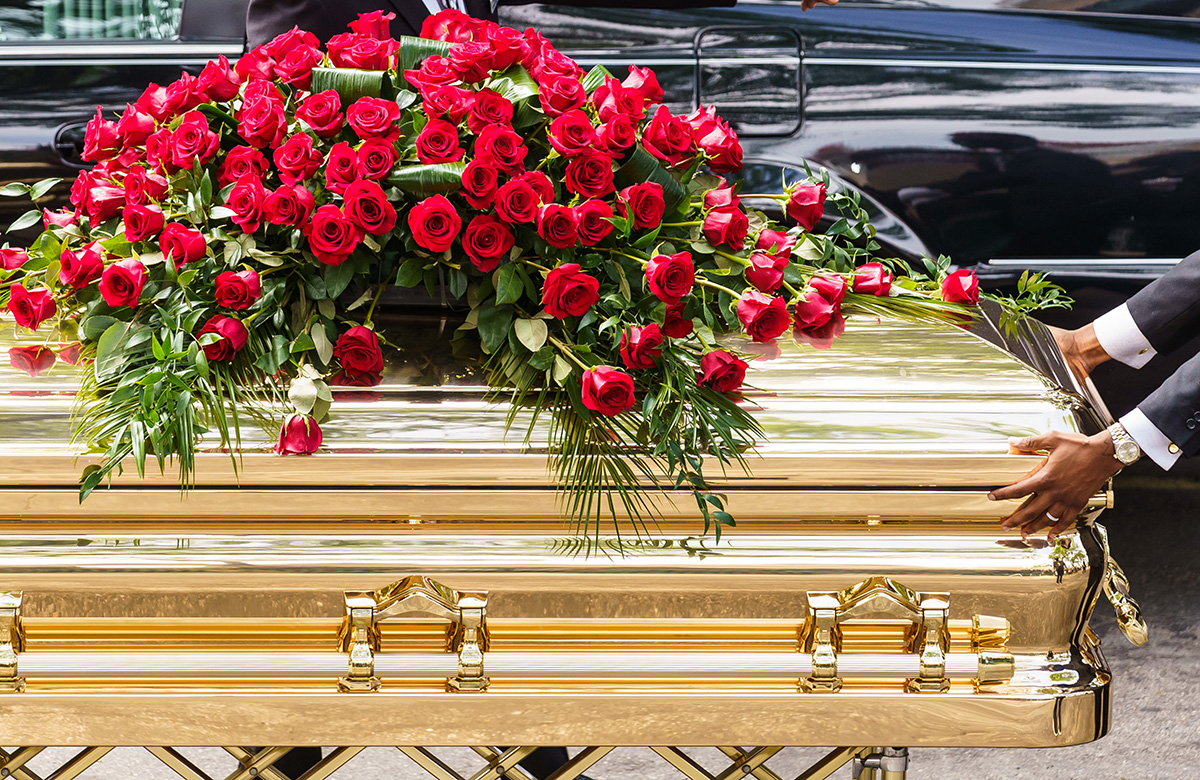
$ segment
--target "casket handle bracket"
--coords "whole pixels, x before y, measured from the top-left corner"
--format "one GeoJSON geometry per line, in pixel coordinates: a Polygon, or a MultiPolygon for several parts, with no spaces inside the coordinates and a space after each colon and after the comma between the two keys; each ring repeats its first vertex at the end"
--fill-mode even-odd
{"type": "Polygon", "coordinates": [[[25,690],[25,680],[18,674],[18,654],[25,649],[25,637],[21,617],[23,592],[0,592],[0,691],[19,692],[25,690]]]}
{"type": "Polygon", "coordinates": [[[458,656],[458,674],[446,681],[446,690],[456,692],[476,692],[487,690],[489,680],[484,675],[484,653],[488,645],[486,615],[488,596],[487,591],[455,591],[427,577],[411,576],[376,591],[346,591],[343,621],[339,635],[340,650],[348,655],[348,674],[339,679],[339,690],[346,692],[368,692],[380,690],[381,681],[374,673],[375,654],[381,647],[380,623],[414,617],[430,617],[448,620],[451,625],[446,647],[458,656]]]}

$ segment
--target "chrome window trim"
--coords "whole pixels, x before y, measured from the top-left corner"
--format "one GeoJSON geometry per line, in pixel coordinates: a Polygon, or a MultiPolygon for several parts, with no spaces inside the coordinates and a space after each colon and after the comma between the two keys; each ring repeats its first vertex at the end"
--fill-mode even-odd
{"type": "MultiPolygon", "coordinates": [[[[1200,74],[1200,66],[1173,66],[1082,63],[1060,63],[934,59],[849,58],[802,55],[801,61],[807,66],[815,65],[861,67],[905,67],[939,69],[976,69],[1038,71],[1181,74],[1194,75],[1200,74]]],[[[690,67],[694,65],[693,57],[677,57],[639,58],[635,56],[635,50],[631,49],[631,57],[621,58],[608,56],[600,57],[581,56],[576,58],[582,65],[624,65],[635,60],[638,65],[645,67],[690,67]]],[[[706,58],[706,63],[721,64],[736,64],[746,61],[742,58],[706,58]]],[[[766,64],[794,62],[790,57],[755,58],[754,61],[766,64]]]]}

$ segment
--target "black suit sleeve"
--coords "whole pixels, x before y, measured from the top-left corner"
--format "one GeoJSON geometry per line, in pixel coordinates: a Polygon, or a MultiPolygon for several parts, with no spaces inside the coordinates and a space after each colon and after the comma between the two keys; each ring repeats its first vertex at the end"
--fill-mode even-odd
{"type": "Polygon", "coordinates": [[[1160,386],[1138,405],[1138,409],[1173,443],[1188,457],[1200,452],[1200,353],[1186,362],[1160,386]]]}
{"type": "Polygon", "coordinates": [[[1169,352],[1195,333],[1192,327],[1200,317],[1200,252],[1195,252],[1184,259],[1166,274],[1134,295],[1127,303],[1132,318],[1151,345],[1159,352],[1169,352]]]}

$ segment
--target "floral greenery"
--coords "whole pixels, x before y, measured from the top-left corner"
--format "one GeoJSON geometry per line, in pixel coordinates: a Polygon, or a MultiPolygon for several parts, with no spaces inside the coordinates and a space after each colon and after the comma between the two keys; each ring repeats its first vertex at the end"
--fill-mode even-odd
{"type": "MultiPolygon", "coordinates": [[[[377,307],[388,286],[441,288],[471,308],[455,338],[482,353],[489,382],[514,410],[533,408],[527,443],[540,414],[548,414],[553,473],[564,494],[563,511],[584,535],[628,516],[639,536],[658,513],[651,488],[692,493],[706,533],[735,521],[703,472],[705,458],[740,468],[762,432],[741,396],[747,364],[717,340],[734,331],[766,343],[787,333],[821,346],[841,333],[844,309],[913,320],[962,322],[979,296],[976,278],[940,259],[919,272],[898,260],[878,259],[874,232],[855,194],[831,191],[828,173],[820,172],[780,194],[742,194],[718,175],[741,167],[736,133],[709,108],[679,118],[665,108],[654,72],[634,66],[622,81],[599,66],[586,74],[533,30],[522,33],[448,11],[430,18],[421,38],[390,39],[384,13],[366,15],[321,50],[314,36],[295,29],[230,65],[222,58],[166,87],[153,86],[114,123],[98,115],[89,125],[85,155],[98,164],[72,184],[72,211],[29,211],[12,228],[45,227],[27,250],[0,249],[0,297],[23,327],[56,321],[59,333],[77,331],[84,363],[75,437],[104,458],[81,477],[81,500],[131,457],[142,475],[147,458],[176,461],[184,488],[195,480],[195,450],[206,435],[235,454],[245,417],[279,434],[278,454],[316,452],[335,386],[380,383],[387,335],[375,329],[377,307]],[[796,223],[786,231],[748,204],[772,200],[796,223]]],[[[1054,289],[1037,280],[1008,304],[1021,313],[1056,301],[1054,289]]],[[[41,201],[56,182],[0,190],[41,201]]]]}

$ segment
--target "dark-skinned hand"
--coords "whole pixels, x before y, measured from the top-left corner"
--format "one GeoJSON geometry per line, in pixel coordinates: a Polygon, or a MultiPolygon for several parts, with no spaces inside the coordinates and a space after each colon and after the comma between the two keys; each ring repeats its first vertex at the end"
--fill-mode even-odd
{"type": "Polygon", "coordinates": [[[802,11],[810,10],[820,4],[831,5],[836,5],[839,0],[802,0],[801,5],[802,11]]]}
{"type": "Polygon", "coordinates": [[[1110,433],[1106,430],[1092,436],[1052,431],[1038,436],[1009,440],[1010,448],[1017,453],[1032,454],[1044,451],[1049,455],[1024,478],[1007,486],[993,490],[988,496],[992,501],[1028,497],[1016,511],[1001,523],[1004,529],[1020,528],[1023,538],[1049,528],[1047,537],[1050,541],[1070,527],[1088,502],[1123,465],[1114,457],[1114,447],[1110,433]]]}

